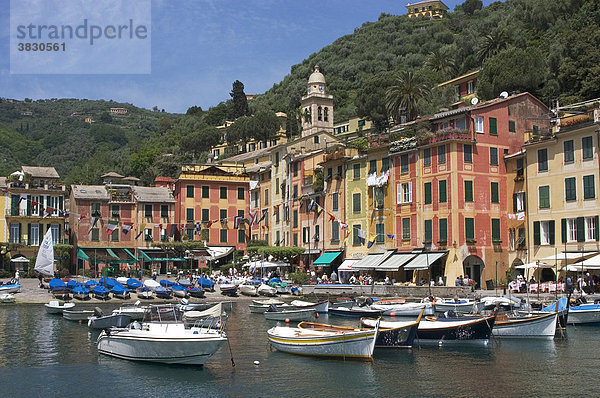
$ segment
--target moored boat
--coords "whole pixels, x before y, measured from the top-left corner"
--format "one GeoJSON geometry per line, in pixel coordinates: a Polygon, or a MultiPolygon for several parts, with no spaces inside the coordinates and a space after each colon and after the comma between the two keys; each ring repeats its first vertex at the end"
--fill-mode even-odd
{"type": "Polygon", "coordinates": [[[182,314],[175,306],[169,305],[151,306],[142,323],[134,322],[127,328],[113,328],[101,333],[97,342],[98,351],[102,354],[124,359],[142,361],[175,364],[203,365],[219,348],[228,339],[222,329],[204,328],[186,328],[181,319],[182,314]]]}
{"type": "Polygon", "coordinates": [[[357,318],[366,317],[377,317],[382,315],[382,311],[378,309],[371,309],[367,307],[361,307],[355,306],[350,308],[344,307],[330,307],[328,311],[330,315],[333,315],[345,317],[353,317],[357,318]]]}
{"type": "Polygon", "coordinates": [[[526,338],[546,338],[550,339],[554,337],[556,330],[558,313],[554,312],[536,316],[517,318],[512,318],[499,316],[498,315],[491,333],[497,337],[526,338]]]}
{"type": "Polygon", "coordinates": [[[172,297],[172,291],[170,288],[166,288],[162,286],[156,286],[158,287],[154,288],[154,292],[157,298],[164,299],[171,299],[172,297]]]}
{"type": "Polygon", "coordinates": [[[453,311],[458,314],[477,313],[476,303],[474,300],[462,299],[439,299],[434,301],[433,306],[435,312],[442,313],[449,311],[453,311]]]}
{"type": "Polygon", "coordinates": [[[579,324],[596,325],[600,324],[600,304],[582,304],[570,307],[567,322],[569,324],[579,324]]]}
{"type": "Polygon", "coordinates": [[[127,327],[131,323],[132,319],[129,315],[123,314],[119,314],[103,315],[101,311],[99,313],[96,309],[93,316],[88,319],[88,327],[95,329],[108,329],[112,327],[116,327],[120,328],[127,327]]]}
{"type": "Polygon", "coordinates": [[[332,357],[348,359],[372,360],[378,329],[378,324],[374,330],[351,330],[344,331],[340,330],[334,331],[307,329],[276,326],[267,331],[268,339],[272,347],[280,351],[302,355],[332,357]]]}
{"type": "Polygon", "coordinates": [[[135,290],[140,288],[144,285],[140,281],[134,278],[128,278],[126,282],[127,287],[131,290],[135,290]]]}
{"type": "Polygon", "coordinates": [[[63,318],[74,321],[87,320],[91,317],[95,315],[93,310],[80,310],[66,309],[62,311],[63,318]]]}
{"type": "Polygon", "coordinates": [[[382,315],[389,316],[418,316],[422,309],[424,311],[424,315],[434,315],[434,309],[431,302],[423,303],[396,303],[392,302],[388,303],[382,303],[378,302],[371,305],[370,308],[376,310],[382,311],[382,315]]]}
{"type": "Polygon", "coordinates": [[[62,314],[63,310],[67,309],[71,309],[76,305],[73,303],[66,303],[64,302],[62,303],[57,300],[53,300],[48,303],[45,304],[46,312],[50,314],[62,314]]]}
{"type": "Polygon", "coordinates": [[[94,286],[93,285],[92,292],[94,297],[101,300],[106,300],[110,299],[109,292],[110,294],[110,290],[104,286],[99,284],[94,286]]]}
{"type": "Polygon", "coordinates": [[[234,284],[220,284],[219,287],[220,291],[222,295],[231,296],[236,296],[237,292],[238,286],[234,284]]]}
{"type": "Polygon", "coordinates": [[[294,306],[299,309],[302,309],[313,308],[319,313],[328,313],[329,308],[329,304],[330,304],[328,300],[321,301],[316,303],[299,300],[293,300],[290,304],[294,306]]]}
{"type": "Polygon", "coordinates": [[[129,289],[128,289],[121,284],[119,283],[114,285],[111,291],[112,291],[113,297],[119,298],[122,299],[128,299],[130,298],[130,294],[129,289]]]}
{"type": "Polygon", "coordinates": [[[270,299],[256,299],[252,300],[252,303],[256,305],[270,305],[272,304],[277,305],[281,305],[285,303],[282,300],[269,298],[270,299]]]}
{"type": "Polygon", "coordinates": [[[80,285],[73,288],[73,296],[75,299],[82,300],[86,300],[90,299],[90,294],[89,296],[90,291],[89,289],[82,285],[80,285]]]}
{"type": "Polygon", "coordinates": [[[145,309],[142,307],[140,307],[140,301],[133,303],[124,303],[118,308],[112,311],[112,315],[117,315],[121,314],[128,315],[133,320],[142,320],[145,312],[145,309]]]}
{"type": "Polygon", "coordinates": [[[261,284],[258,288],[257,290],[260,296],[261,295],[275,297],[277,293],[277,289],[266,284],[261,284]]]}
{"type": "Polygon", "coordinates": [[[153,290],[145,286],[140,288],[136,291],[138,298],[145,299],[153,299],[153,290]]]}
{"type": "MultiPolygon", "coordinates": [[[[249,309],[251,313],[264,313],[273,308],[269,305],[249,304],[249,309]]],[[[274,311],[294,310],[297,309],[296,307],[291,305],[286,304],[282,304],[280,305],[276,305],[274,311]]]]}
{"type": "Polygon", "coordinates": [[[196,298],[203,298],[205,297],[205,293],[203,289],[199,287],[190,287],[188,288],[189,294],[190,296],[196,298]]]}
{"type": "Polygon", "coordinates": [[[6,284],[0,285],[0,294],[17,293],[20,291],[21,285],[22,284],[12,281],[6,284]]]}
{"type": "Polygon", "coordinates": [[[214,290],[215,282],[209,279],[204,277],[200,277],[197,282],[199,287],[203,288],[202,289],[214,292],[214,290]]]}
{"type": "Polygon", "coordinates": [[[186,298],[189,294],[189,292],[187,288],[179,284],[175,284],[171,286],[171,288],[174,296],[177,297],[182,298],[186,298]]]}
{"type": "Polygon", "coordinates": [[[243,295],[252,296],[257,296],[258,294],[257,287],[251,284],[242,284],[238,286],[240,291],[243,295]]]}
{"type": "Polygon", "coordinates": [[[316,312],[314,309],[291,309],[287,310],[283,310],[279,311],[275,310],[271,311],[267,310],[264,314],[266,320],[274,320],[283,321],[287,320],[292,321],[304,321],[308,320],[312,318],[316,312]]]}
{"type": "Polygon", "coordinates": [[[0,294],[0,302],[3,303],[15,303],[16,299],[14,295],[15,294],[9,293],[2,293],[4,294],[0,294]]]}

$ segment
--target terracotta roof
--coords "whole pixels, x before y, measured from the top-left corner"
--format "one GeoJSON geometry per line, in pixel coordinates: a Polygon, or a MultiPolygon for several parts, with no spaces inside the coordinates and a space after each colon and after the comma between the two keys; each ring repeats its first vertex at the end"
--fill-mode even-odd
{"type": "Polygon", "coordinates": [[[140,202],[168,203],[176,203],[172,193],[168,188],[162,187],[147,187],[133,186],[131,188],[137,201],[140,202]]]}
{"type": "Polygon", "coordinates": [[[104,185],[72,185],[71,189],[74,199],[86,199],[105,200],[109,200],[109,195],[107,190],[104,185]]]}
{"type": "Polygon", "coordinates": [[[119,178],[121,179],[125,177],[115,172],[109,172],[101,176],[101,178],[119,178]]]}
{"type": "Polygon", "coordinates": [[[22,166],[22,171],[25,173],[31,174],[32,177],[37,178],[61,178],[57,172],[54,167],[46,167],[26,166],[22,166]]]}
{"type": "Polygon", "coordinates": [[[243,162],[243,161],[266,155],[273,147],[265,147],[267,148],[262,148],[254,151],[242,153],[228,158],[223,159],[222,162],[228,163],[233,162],[243,162]]]}

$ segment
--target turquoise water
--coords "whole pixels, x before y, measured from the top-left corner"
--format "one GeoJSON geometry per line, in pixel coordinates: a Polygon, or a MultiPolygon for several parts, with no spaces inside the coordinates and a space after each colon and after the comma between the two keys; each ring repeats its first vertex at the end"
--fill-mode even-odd
{"type": "MultiPolygon", "coordinates": [[[[600,328],[586,327],[570,328],[567,338],[557,338],[551,341],[519,340],[492,341],[489,346],[445,347],[425,347],[399,351],[376,351],[373,363],[369,363],[302,357],[269,350],[265,331],[275,323],[265,321],[262,314],[250,314],[245,303],[236,303],[227,325],[231,349],[236,366],[232,368],[229,347],[225,345],[202,367],[193,367],[138,363],[99,355],[94,344],[99,332],[91,332],[85,325],[63,319],[59,316],[46,314],[43,306],[0,306],[0,396],[5,397],[85,397],[228,396],[344,397],[353,396],[498,396],[599,395],[595,387],[600,361],[600,328]],[[261,363],[257,366],[252,363],[257,360],[261,363]]],[[[353,324],[357,321],[321,316],[319,321],[342,324],[353,324]]],[[[115,304],[102,306],[106,311],[115,308],[115,304]]]]}

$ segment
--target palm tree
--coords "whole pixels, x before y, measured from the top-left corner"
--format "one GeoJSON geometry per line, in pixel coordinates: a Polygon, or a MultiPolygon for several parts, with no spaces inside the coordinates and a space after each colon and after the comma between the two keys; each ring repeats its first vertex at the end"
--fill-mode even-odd
{"type": "Polygon", "coordinates": [[[497,54],[502,50],[508,47],[510,40],[509,36],[503,29],[498,29],[493,32],[484,36],[483,37],[479,46],[477,53],[478,60],[482,63],[487,58],[497,54]]]}
{"type": "Polygon", "coordinates": [[[418,115],[418,102],[429,94],[430,90],[428,86],[416,79],[412,71],[401,71],[394,75],[395,84],[386,90],[386,106],[390,115],[391,115],[396,123],[400,122],[405,115],[407,121],[413,121],[418,115]]]}
{"type": "Polygon", "coordinates": [[[429,53],[426,60],[425,65],[434,71],[439,72],[446,76],[454,74],[456,67],[455,61],[450,51],[446,48],[441,47],[434,50],[429,53]]]}

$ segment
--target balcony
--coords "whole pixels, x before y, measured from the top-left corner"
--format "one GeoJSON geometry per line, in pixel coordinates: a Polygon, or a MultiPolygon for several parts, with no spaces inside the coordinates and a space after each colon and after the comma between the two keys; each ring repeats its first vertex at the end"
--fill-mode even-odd
{"type": "Polygon", "coordinates": [[[446,141],[451,140],[472,140],[472,134],[470,130],[466,130],[450,128],[436,131],[430,131],[417,132],[416,137],[418,145],[422,145],[431,144],[438,142],[446,141]]]}
{"type": "Polygon", "coordinates": [[[33,190],[46,191],[50,191],[65,192],[65,186],[61,184],[40,184],[20,182],[9,182],[8,187],[12,190],[33,190]]]}
{"type": "Polygon", "coordinates": [[[46,215],[45,211],[41,211],[37,213],[29,212],[25,209],[5,209],[5,217],[28,217],[39,218],[45,216],[51,218],[63,218],[65,217],[60,217],[58,212],[58,210],[56,214],[52,214],[46,215]]]}

